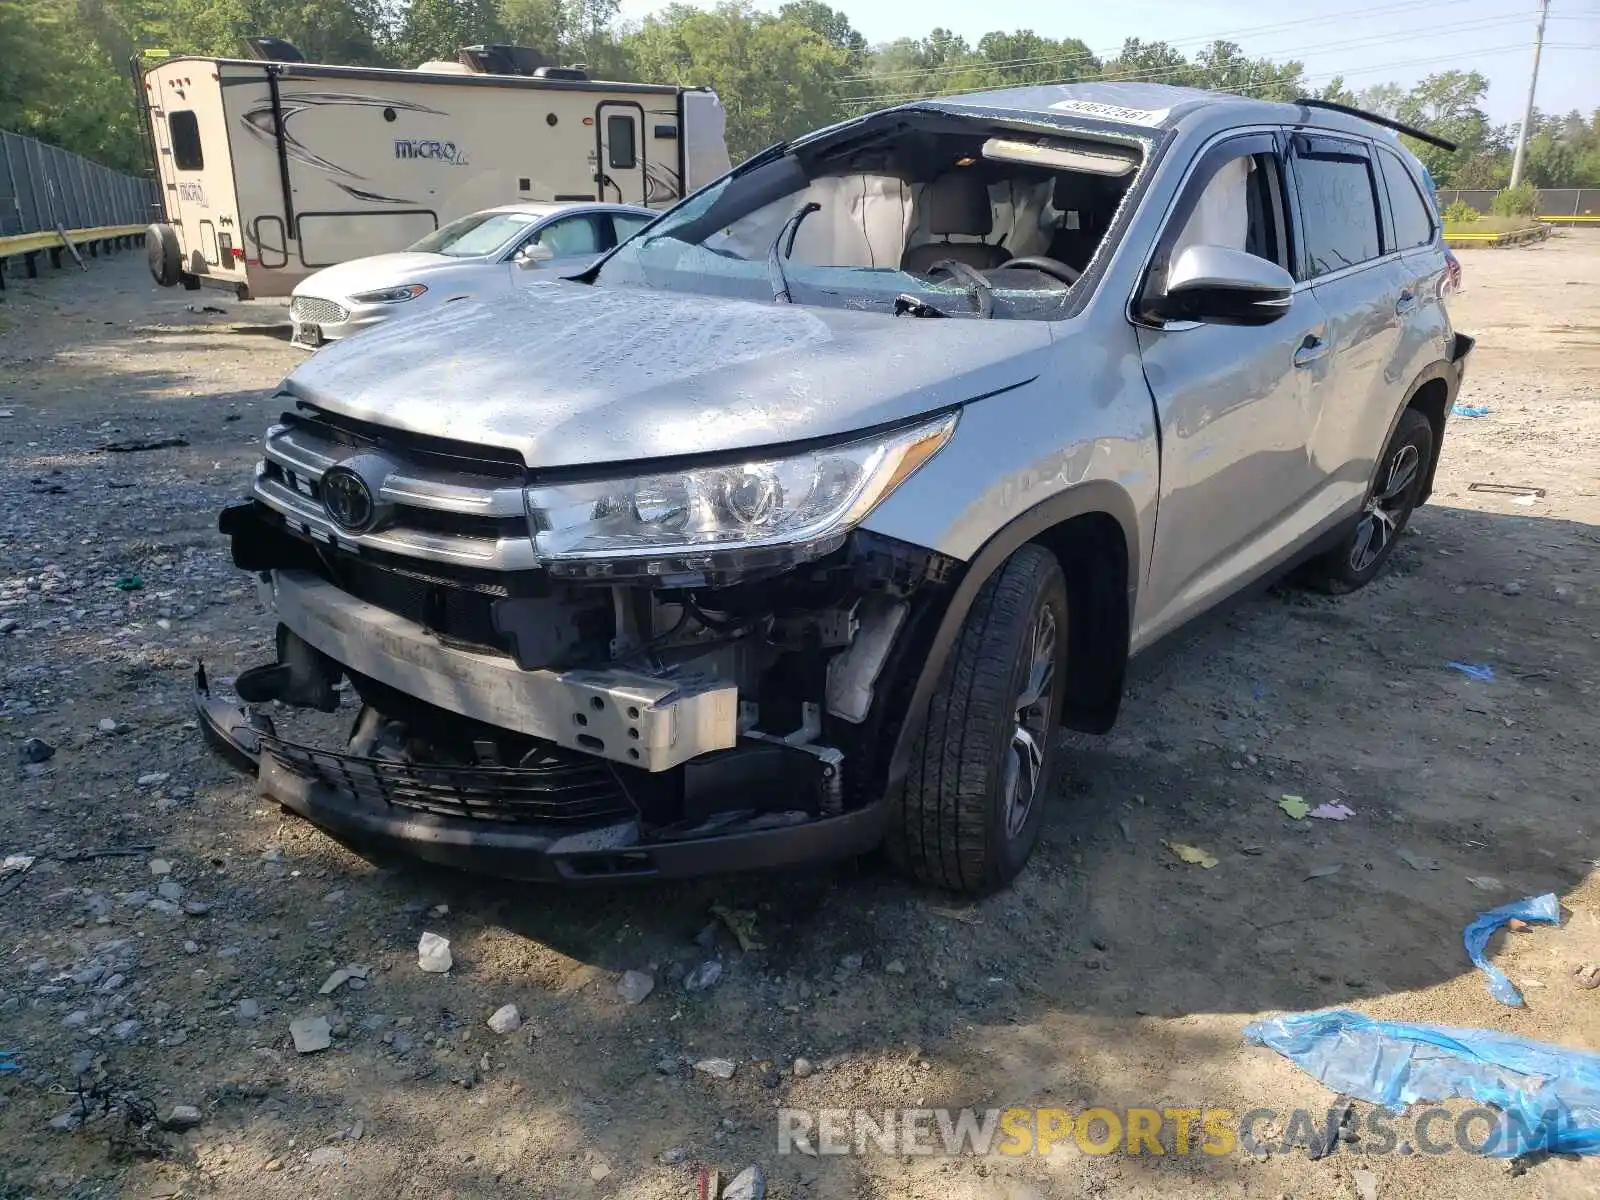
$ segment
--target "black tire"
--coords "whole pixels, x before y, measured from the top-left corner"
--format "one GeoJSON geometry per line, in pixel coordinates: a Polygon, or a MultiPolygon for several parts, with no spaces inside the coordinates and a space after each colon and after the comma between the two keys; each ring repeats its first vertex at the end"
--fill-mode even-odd
{"type": "Polygon", "coordinates": [[[1068,610],[1065,580],[1056,558],[1041,546],[1027,545],[1018,550],[983,586],[967,616],[936,687],[924,727],[913,745],[911,765],[903,787],[891,800],[890,829],[885,848],[893,865],[919,880],[956,891],[983,894],[1004,886],[1022,869],[1037,843],[1053,764],[1063,696],[1068,610]],[[1035,780],[1026,810],[1020,813],[1008,803],[1008,769],[1017,753],[1021,713],[1029,731],[1040,730],[1035,780]],[[1043,700],[1022,710],[1016,706],[1027,695],[1038,635],[1046,612],[1052,624],[1053,646],[1039,657],[1051,668],[1043,700]]]}
{"type": "Polygon", "coordinates": [[[173,226],[163,223],[149,225],[145,233],[145,245],[148,265],[153,278],[159,286],[170,287],[178,283],[181,271],[181,254],[173,226]]]}
{"type": "Polygon", "coordinates": [[[1347,594],[1365,585],[1380,573],[1414,511],[1433,457],[1434,436],[1431,424],[1423,413],[1411,407],[1403,412],[1396,430],[1380,459],[1361,517],[1336,547],[1308,565],[1305,578],[1312,586],[1331,594],[1347,594]],[[1371,550],[1374,538],[1381,542],[1376,551],[1371,550]]]}

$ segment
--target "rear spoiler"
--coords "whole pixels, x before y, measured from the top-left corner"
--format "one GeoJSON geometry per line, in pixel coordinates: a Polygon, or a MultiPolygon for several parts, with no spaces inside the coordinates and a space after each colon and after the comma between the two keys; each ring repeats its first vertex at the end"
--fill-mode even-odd
{"type": "Polygon", "coordinates": [[[1323,109],[1343,113],[1404,134],[1452,153],[1459,149],[1457,144],[1439,136],[1387,117],[1337,102],[1314,98],[1299,98],[1293,102],[1302,107],[1323,109]]]}

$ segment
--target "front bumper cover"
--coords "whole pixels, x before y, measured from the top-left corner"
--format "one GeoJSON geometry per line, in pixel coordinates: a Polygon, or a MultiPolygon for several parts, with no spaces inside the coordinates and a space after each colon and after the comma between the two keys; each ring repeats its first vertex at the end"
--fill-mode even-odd
{"type": "Polygon", "coordinates": [[[774,818],[757,817],[701,835],[653,836],[632,818],[578,829],[531,824],[512,824],[438,815],[376,802],[319,782],[289,769],[271,749],[276,740],[268,721],[210,695],[203,666],[197,672],[195,702],[204,737],[232,764],[257,776],[259,791],[336,837],[358,846],[401,851],[426,861],[512,879],[572,883],[629,879],[677,879],[825,862],[865,853],[881,843],[887,824],[887,799],[841,815],[815,818],[796,824],[769,824],[774,818]]]}

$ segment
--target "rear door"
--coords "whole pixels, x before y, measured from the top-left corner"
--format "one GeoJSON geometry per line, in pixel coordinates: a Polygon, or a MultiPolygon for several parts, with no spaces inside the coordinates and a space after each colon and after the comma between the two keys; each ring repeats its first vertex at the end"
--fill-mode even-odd
{"type": "Polygon", "coordinates": [[[1447,269],[1437,212],[1415,171],[1397,152],[1379,143],[1377,158],[1387,200],[1385,224],[1390,243],[1399,253],[1402,266],[1401,325],[1395,370],[1403,387],[1408,388],[1424,369],[1448,355],[1452,331],[1443,300],[1447,269]]]}
{"type": "Polygon", "coordinates": [[[1310,470],[1317,489],[1311,506],[1321,519],[1356,508],[1364,498],[1390,425],[1410,379],[1401,379],[1401,326],[1417,299],[1400,254],[1390,243],[1382,219],[1382,187],[1372,145],[1363,139],[1301,129],[1291,133],[1291,175],[1299,224],[1296,278],[1309,282],[1327,316],[1327,366],[1314,398],[1313,427],[1306,442],[1310,470]]]}
{"type": "Polygon", "coordinates": [[[595,120],[597,147],[597,198],[603,202],[644,205],[646,200],[646,165],[643,135],[645,114],[641,105],[635,102],[607,101],[597,105],[595,120]]]}
{"type": "MultiPolygon", "coordinates": [[[[1140,625],[1146,637],[1159,636],[1269,567],[1306,534],[1303,504],[1310,488],[1305,449],[1314,410],[1314,391],[1325,367],[1326,316],[1312,288],[1297,288],[1285,316],[1265,326],[1242,326],[1188,322],[1139,325],[1138,338],[1143,368],[1157,411],[1161,433],[1161,487],[1155,539],[1140,625]]],[[[1269,131],[1230,138],[1212,145],[1197,161],[1159,238],[1143,285],[1145,294],[1158,294],[1171,263],[1189,245],[1220,245],[1248,251],[1288,269],[1290,262],[1286,183],[1280,137],[1269,131]]]]}

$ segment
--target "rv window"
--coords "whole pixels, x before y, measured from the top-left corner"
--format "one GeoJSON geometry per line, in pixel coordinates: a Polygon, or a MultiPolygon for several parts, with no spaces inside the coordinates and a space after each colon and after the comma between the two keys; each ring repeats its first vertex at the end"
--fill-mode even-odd
{"type": "Polygon", "coordinates": [[[170,139],[176,169],[184,171],[199,171],[203,169],[203,157],[197,119],[193,111],[183,110],[170,113],[168,119],[170,139]]]}
{"type": "Polygon", "coordinates": [[[637,155],[635,141],[636,126],[633,118],[625,115],[608,116],[606,123],[606,137],[608,148],[608,159],[610,168],[616,170],[631,170],[637,167],[637,155]]]}

